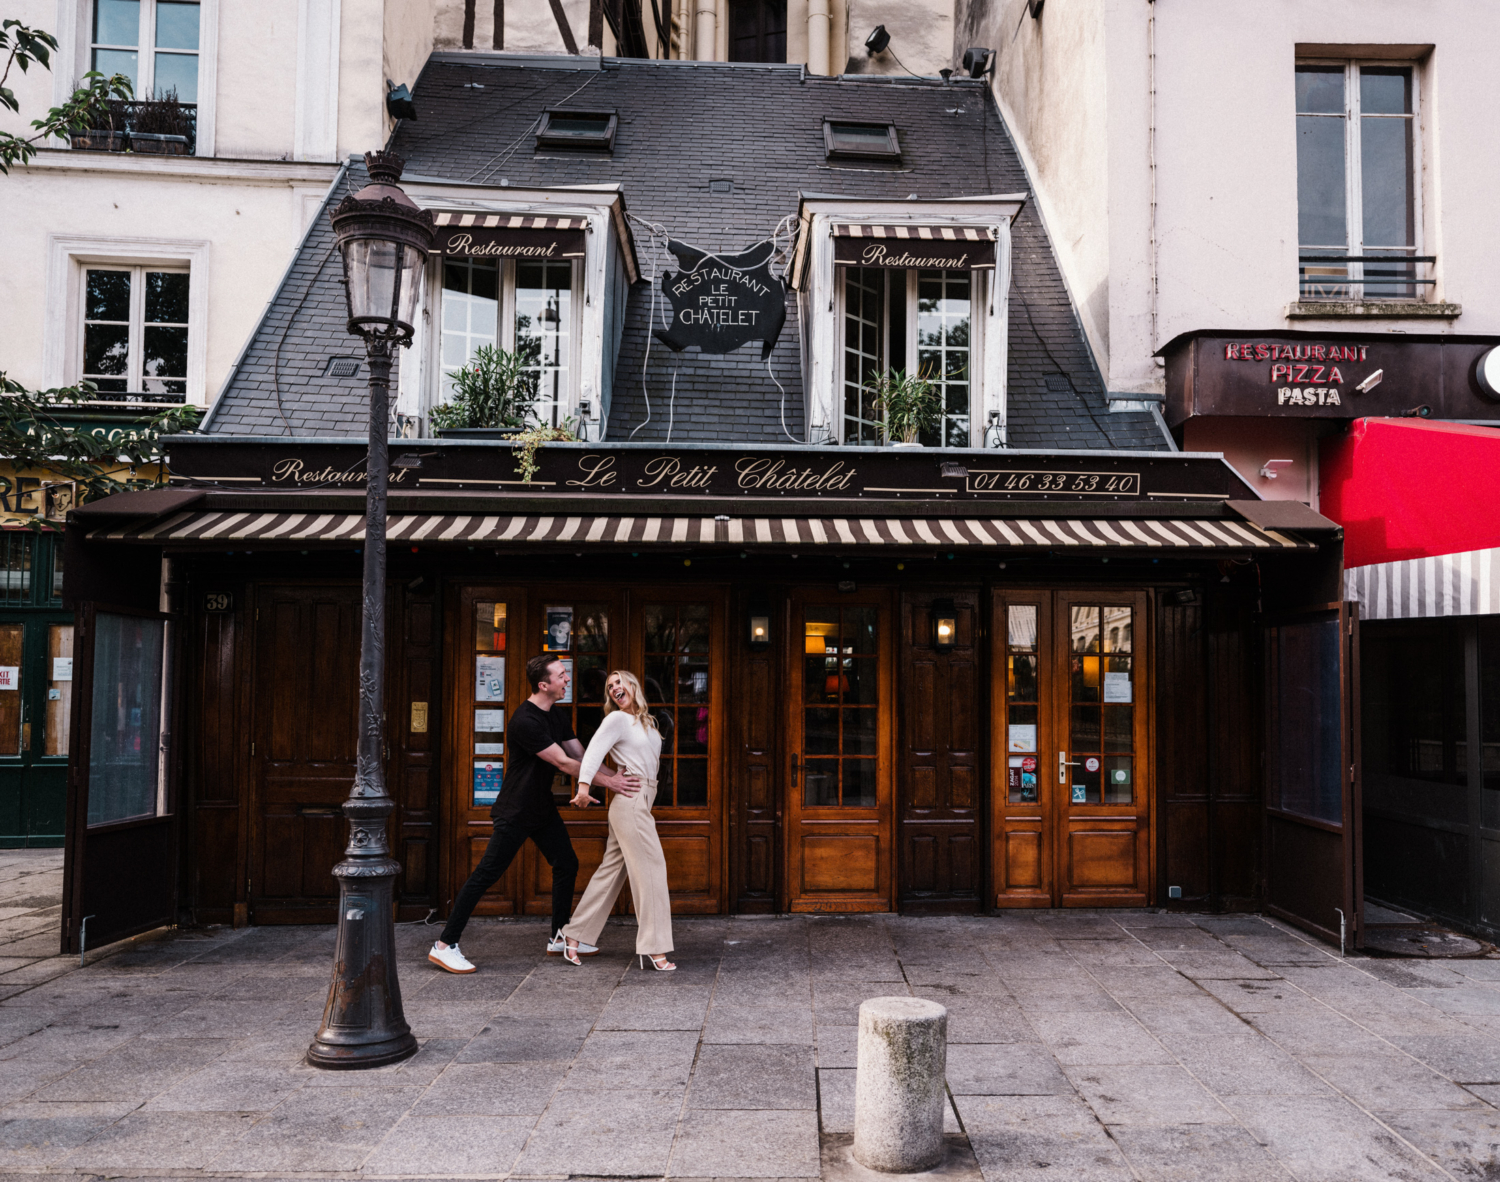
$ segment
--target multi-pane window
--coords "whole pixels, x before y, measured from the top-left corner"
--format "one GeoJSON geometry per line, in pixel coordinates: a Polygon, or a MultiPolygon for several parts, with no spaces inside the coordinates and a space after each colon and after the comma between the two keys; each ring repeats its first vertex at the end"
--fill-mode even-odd
{"type": "Polygon", "coordinates": [[[1134,742],[1133,609],[1127,606],[1091,605],[1070,608],[1070,745],[1067,769],[1071,804],[1130,804],[1133,800],[1134,742]]]}
{"type": "MultiPolygon", "coordinates": [[[[578,738],[586,747],[602,722],[606,680],[610,665],[610,626],[607,606],[598,603],[552,604],[543,606],[540,652],[561,661],[572,677],[569,697],[553,705],[552,709],[562,711],[569,717],[578,738]]],[[[554,776],[553,791],[559,798],[572,796],[573,778],[559,771],[554,776]]],[[[604,789],[594,788],[595,800],[605,800],[604,789]]]]}
{"type": "Polygon", "coordinates": [[[136,267],[86,268],[84,285],[81,377],[96,384],[102,397],[168,402],[184,402],[187,385],[190,275],[186,272],[136,267]]]}
{"type": "Polygon", "coordinates": [[[1302,299],[1372,299],[1415,298],[1426,284],[1418,251],[1418,201],[1414,72],[1409,66],[1309,63],[1296,66],[1299,238],[1302,299]]]}
{"type": "Polygon", "coordinates": [[[200,4],[194,0],[94,0],[91,40],[91,68],[108,76],[118,73],[130,78],[137,99],[161,98],[174,93],[179,102],[193,106],[198,100],[200,4]]]}
{"type": "Polygon", "coordinates": [[[976,360],[972,328],[974,284],[971,272],[965,270],[864,268],[851,266],[842,268],[844,444],[877,444],[884,440],[881,420],[869,383],[886,371],[909,371],[935,384],[941,410],[936,428],[921,433],[920,442],[929,446],[971,447],[971,380],[976,360]]]}
{"type": "Polygon", "coordinates": [[[804,727],[806,755],[803,765],[805,807],[875,807],[877,803],[878,707],[878,608],[871,606],[808,606],[804,626],[804,727]]]}
{"type": "Polygon", "coordinates": [[[787,10],[786,0],[730,0],[728,48],[728,61],[740,62],[782,63],[786,61],[787,10]]]}
{"type": "Polygon", "coordinates": [[[572,401],[574,291],[574,270],[572,262],[527,262],[453,258],[443,262],[440,313],[439,369],[441,376],[437,400],[444,403],[453,397],[453,374],[467,364],[482,345],[520,354],[524,378],[536,421],[558,426],[570,412],[572,401]]]}
{"type": "Polygon", "coordinates": [[[501,789],[504,771],[505,732],[508,721],[506,663],[508,604],[501,601],[480,601],[475,604],[473,759],[470,808],[487,808],[494,804],[501,789]]]}
{"type": "Polygon", "coordinates": [[[1038,737],[1041,673],[1039,666],[1038,604],[1011,604],[1006,608],[1006,669],[1007,697],[1006,712],[1007,786],[1008,800],[1013,803],[1038,803],[1038,737]]]}
{"type": "Polygon", "coordinates": [[[657,720],[663,739],[655,807],[702,807],[708,804],[711,689],[709,656],[710,610],[707,604],[647,604],[644,611],[645,665],[643,688],[657,720]]]}

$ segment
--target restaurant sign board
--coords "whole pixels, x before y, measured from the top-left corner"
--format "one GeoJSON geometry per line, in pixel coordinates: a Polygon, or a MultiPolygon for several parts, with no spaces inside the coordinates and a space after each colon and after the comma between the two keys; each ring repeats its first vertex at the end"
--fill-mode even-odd
{"type": "Polygon", "coordinates": [[[1196,415],[1341,419],[1401,416],[1500,420],[1500,403],[1489,396],[1474,376],[1478,359],[1500,343],[1500,338],[1294,332],[1290,333],[1185,334],[1166,346],[1167,418],[1173,427],[1196,415]]]}
{"type": "Polygon", "coordinates": [[[705,354],[726,354],[756,339],[763,343],[762,360],[768,359],[786,320],[786,289],[784,281],[770,272],[774,244],[767,241],[735,254],[714,255],[674,240],[668,246],[684,269],[678,272],[665,272],[662,278],[662,291],[672,310],[671,328],[655,330],[655,337],[675,353],[696,345],[705,354]]]}

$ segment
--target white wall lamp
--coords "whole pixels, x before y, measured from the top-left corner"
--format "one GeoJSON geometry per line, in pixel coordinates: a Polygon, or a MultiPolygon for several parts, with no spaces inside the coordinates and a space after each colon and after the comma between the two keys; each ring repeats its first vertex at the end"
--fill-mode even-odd
{"type": "Polygon", "coordinates": [[[1292,465],[1294,461],[1290,459],[1269,459],[1260,467],[1259,474],[1266,479],[1277,479],[1279,474],[1278,469],[1292,465]]]}

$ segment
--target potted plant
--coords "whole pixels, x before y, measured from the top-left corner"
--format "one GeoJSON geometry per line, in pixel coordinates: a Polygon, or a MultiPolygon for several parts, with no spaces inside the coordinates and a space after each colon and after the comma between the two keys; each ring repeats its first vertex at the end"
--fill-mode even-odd
{"type": "Polygon", "coordinates": [[[535,396],[535,374],[524,370],[524,359],[520,354],[482,345],[464,366],[451,375],[453,396],[449,402],[433,407],[429,413],[429,420],[437,435],[493,438],[509,436],[525,427],[528,413],[535,396]]]}
{"type": "Polygon", "coordinates": [[[872,396],[874,409],[880,418],[881,430],[892,447],[921,447],[919,435],[936,427],[941,413],[941,397],[936,383],[918,373],[902,370],[887,370],[868,378],[863,389],[872,396]]]}
{"type": "Polygon", "coordinates": [[[136,103],[130,136],[130,149],[141,154],[183,155],[188,153],[194,130],[193,117],[189,109],[180,104],[175,87],[158,98],[136,103]]]}
{"type": "MultiPolygon", "coordinates": [[[[70,144],[73,149],[123,152],[129,147],[128,134],[128,105],[124,100],[112,98],[97,108],[98,112],[90,121],[92,127],[71,130],[69,134],[70,144]]],[[[75,93],[83,88],[83,83],[74,83],[75,93]]]]}

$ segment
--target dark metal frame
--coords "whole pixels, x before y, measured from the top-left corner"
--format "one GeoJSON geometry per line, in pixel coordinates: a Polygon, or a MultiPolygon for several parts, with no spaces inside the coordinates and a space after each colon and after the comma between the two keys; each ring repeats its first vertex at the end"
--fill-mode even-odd
{"type": "Polygon", "coordinates": [[[855,119],[838,119],[825,117],[823,121],[823,133],[826,157],[835,159],[842,158],[886,160],[900,160],[901,154],[896,125],[890,122],[864,121],[855,119]],[[868,127],[884,127],[889,145],[884,149],[861,149],[838,146],[834,141],[834,125],[868,127]]]}
{"type": "Polygon", "coordinates": [[[537,149],[568,150],[612,153],[618,128],[618,114],[614,111],[551,108],[544,110],[535,135],[537,149]],[[605,130],[599,135],[554,132],[551,127],[553,117],[566,118],[592,118],[605,120],[605,130]]]}

